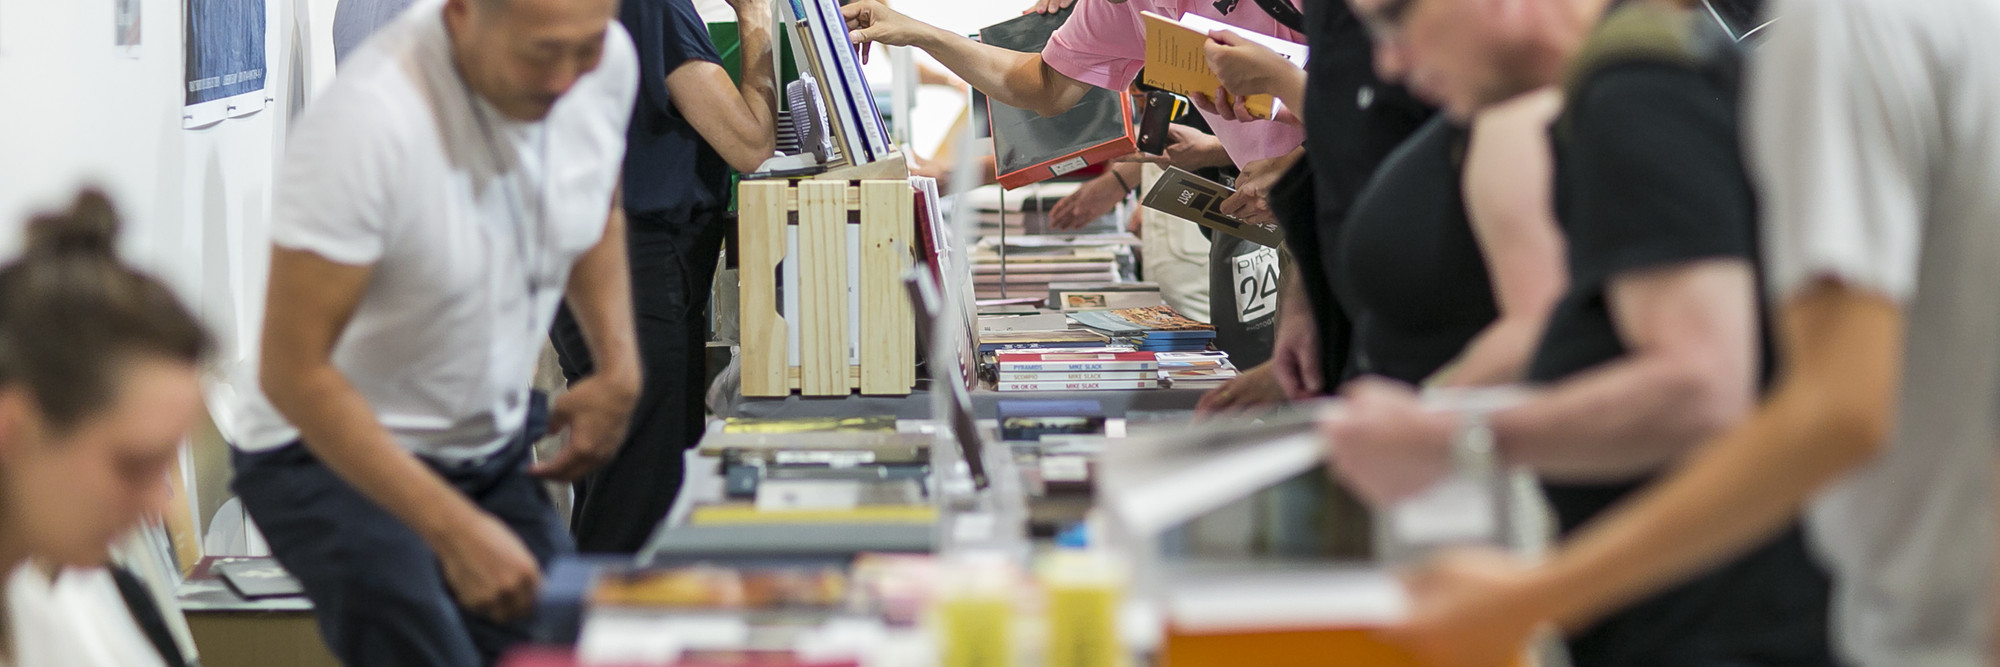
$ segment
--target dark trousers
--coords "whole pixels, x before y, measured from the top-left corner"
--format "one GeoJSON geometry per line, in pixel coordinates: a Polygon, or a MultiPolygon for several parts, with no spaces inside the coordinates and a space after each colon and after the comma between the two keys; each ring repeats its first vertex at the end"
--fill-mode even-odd
{"type": "MultiPolygon", "coordinates": [[[[321,632],[330,650],[346,665],[469,667],[494,664],[505,649],[528,638],[529,621],[499,624],[460,608],[447,585],[434,552],[414,531],[337,476],[297,441],[274,451],[232,454],[236,477],[232,486],[268,542],[276,559],[299,580],[316,609],[321,632]]],[[[527,474],[532,439],[546,429],[545,401],[538,395],[532,403],[526,431],[487,460],[463,464],[429,463],[436,472],[484,510],[511,527],[545,570],[554,557],[575,549],[541,484],[527,474]]]]}
{"type": "MultiPolygon", "coordinates": [[[[698,443],[705,425],[707,306],[727,220],[722,211],[705,211],[673,219],[657,214],[629,213],[627,235],[638,344],[645,378],[627,437],[612,462],[576,483],[571,526],[580,550],[595,553],[635,554],[672,507],[683,481],[684,451],[698,443]]],[[[594,364],[580,328],[565,304],[556,317],[550,336],[566,378],[573,384],[594,372],[594,364]]]]}

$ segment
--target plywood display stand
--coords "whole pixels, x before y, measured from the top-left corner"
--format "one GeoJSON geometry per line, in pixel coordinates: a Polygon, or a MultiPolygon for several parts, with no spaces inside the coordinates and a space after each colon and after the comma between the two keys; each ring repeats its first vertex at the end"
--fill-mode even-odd
{"type": "Polygon", "coordinates": [[[871,395],[908,395],[916,384],[915,322],[902,279],[912,260],[915,208],[913,191],[906,176],[891,180],[747,180],[739,185],[739,242],[742,393],[753,397],[846,395],[855,391],[871,395]],[[783,262],[797,262],[799,364],[789,363],[790,331],[780,290],[783,262]],[[859,292],[858,364],[850,363],[849,340],[853,328],[849,289],[859,292]],[[788,258],[788,226],[796,226],[798,256],[788,258]],[[849,226],[859,227],[859,253],[850,257],[849,226]],[[850,271],[849,261],[859,261],[858,273],[850,271]]]}

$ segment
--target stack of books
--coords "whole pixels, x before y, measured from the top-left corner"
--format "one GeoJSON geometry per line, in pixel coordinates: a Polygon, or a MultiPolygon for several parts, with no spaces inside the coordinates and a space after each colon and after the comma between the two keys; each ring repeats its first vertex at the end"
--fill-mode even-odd
{"type": "Polygon", "coordinates": [[[1215,334],[1214,327],[1190,319],[1180,314],[1170,306],[1161,305],[1152,307],[1072,312],[1071,317],[1079,324],[1104,334],[1117,341],[1128,342],[1140,351],[1198,351],[1207,349],[1215,334]]]}
{"type": "Polygon", "coordinates": [[[1153,352],[1143,351],[1066,353],[1026,350],[997,353],[995,363],[996,381],[995,388],[1000,391],[1055,391],[1156,389],[1160,387],[1159,364],[1153,352]]]}
{"type": "Polygon", "coordinates": [[[1196,352],[1159,352],[1156,356],[1159,363],[1159,376],[1169,387],[1177,389],[1208,389],[1221,386],[1240,373],[1230,360],[1226,351],[1200,351],[1196,352]]]}
{"type": "Polygon", "coordinates": [[[980,353],[989,353],[1007,350],[1081,348],[1103,347],[1108,344],[1109,338],[1103,334],[1085,329],[1055,329],[1051,330],[1001,331],[985,331],[980,333],[978,339],[980,353]]]}
{"type": "Polygon", "coordinates": [[[976,296],[982,299],[1009,297],[1040,297],[1048,293],[1052,284],[1081,283],[1116,283],[1120,278],[1116,256],[1107,251],[1066,248],[1026,250],[1010,250],[1003,255],[987,247],[973,253],[972,264],[976,296]]]}

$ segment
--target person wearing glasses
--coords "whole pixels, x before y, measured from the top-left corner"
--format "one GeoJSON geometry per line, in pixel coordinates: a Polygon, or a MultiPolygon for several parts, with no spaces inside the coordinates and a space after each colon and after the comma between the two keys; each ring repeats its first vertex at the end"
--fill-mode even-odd
{"type": "MultiPolygon", "coordinates": [[[[1354,9],[1376,35],[1378,67],[1455,116],[1470,116],[1537,87],[1560,85],[1565,102],[1553,126],[1555,210],[1565,236],[1570,285],[1548,321],[1527,376],[1534,391],[1523,404],[1489,413],[1426,411],[1409,386],[1366,378],[1345,386],[1346,414],[1327,421],[1329,457],[1340,476],[1378,504],[1393,503],[1423,490],[1452,471],[1455,461],[1487,456],[1537,469],[1563,535],[1575,534],[1682,461],[1695,446],[1749,414],[1773,368],[1774,351],[1763,319],[1754,196],[1739,152],[1736,98],[1740,51],[1707,12],[1637,0],[1612,9],[1609,0],[1518,0],[1505,6],[1476,0],[1353,0],[1354,9]],[[1468,451],[1481,433],[1490,434],[1495,451],[1468,451]]],[[[1736,559],[1715,563],[1699,577],[1566,627],[1571,658],[1578,667],[1673,665],[1829,665],[1826,578],[1809,553],[1800,525],[1776,528],[1736,559]]]]}
{"type": "Polygon", "coordinates": [[[1675,471],[1537,564],[1477,551],[1452,554],[1415,576],[1415,619],[1398,633],[1439,667],[1500,666],[1525,634],[1542,622],[1582,625],[1641,597],[1686,581],[1761,543],[1805,511],[1835,582],[1833,635],[1842,664],[1864,667],[1976,667],[1995,660],[1995,443],[2000,441],[2000,273],[2000,189],[2000,133],[2000,41],[2000,6],[1978,0],[1779,0],[1749,77],[1748,146],[1762,196],[1767,282],[1784,336],[1784,368],[1770,397],[1753,417],[1711,441],[1675,471]]]}

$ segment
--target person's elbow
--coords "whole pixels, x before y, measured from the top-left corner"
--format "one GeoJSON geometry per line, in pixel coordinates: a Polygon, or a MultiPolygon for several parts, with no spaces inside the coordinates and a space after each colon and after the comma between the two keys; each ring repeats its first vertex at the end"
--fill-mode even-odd
{"type": "Polygon", "coordinates": [[[1676,359],[1663,364],[1656,385],[1661,403],[1672,414],[1665,422],[1678,432],[1673,439],[1692,445],[1722,432],[1747,418],[1755,407],[1756,393],[1754,377],[1731,364],[1714,360],[1676,359]]]}
{"type": "Polygon", "coordinates": [[[324,360],[317,364],[304,355],[281,345],[270,345],[268,341],[260,356],[258,370],[258,388],[274,407],[284,414],[311,393],[307,388],[315,366],[325,365],[324,360]]]}
{"type": "Polygon", "coordinates": [[[739,138],[729,150],[718,151],[729,165],[740,173],[748,174],[758,171],[763,163],[775,154],[775,139],[769,133],[758,136],[746,136],[739,138]]]}
{"type": "Polygon", "coordinates": [[[1812,422],[1819,426],[1817,440],[1830,456],[1834,456],[1847,467],[1859,466],[1878,457],[1886,447],[1895,425],[1890,402],[1864,397],[1858,392],[1836,387],[1819,387],[1812,404],[1812,422]]]}

